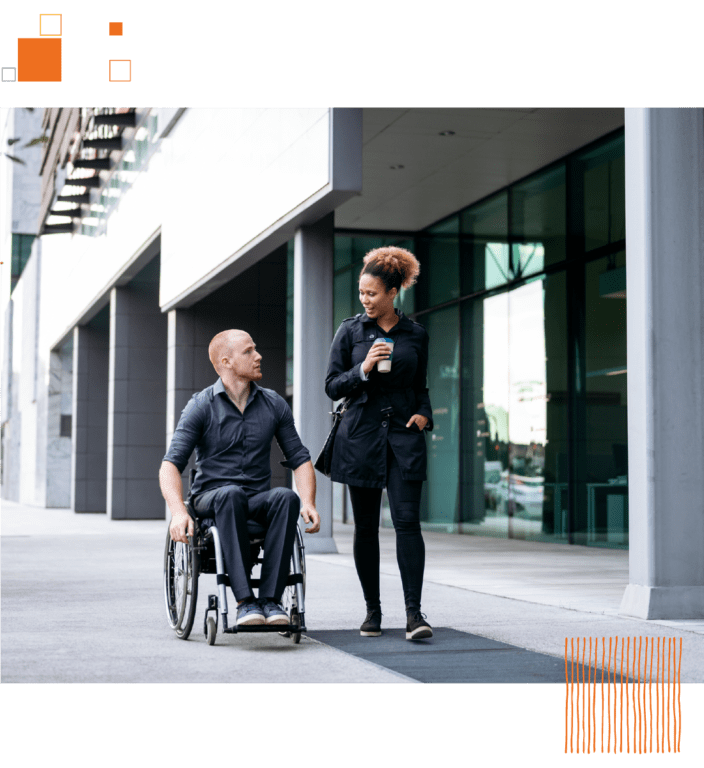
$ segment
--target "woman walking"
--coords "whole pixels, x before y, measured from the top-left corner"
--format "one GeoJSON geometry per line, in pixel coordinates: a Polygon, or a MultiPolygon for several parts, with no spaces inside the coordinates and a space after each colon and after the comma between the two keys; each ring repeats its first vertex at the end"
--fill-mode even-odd
{"type": "Polygon", "coordinates": [[[378,636],[382,633],[379,581],[379,525],[382,490],[386,485],[396,537],[397,559],[401,575],[407,614],[406,639],[413,640],[432,637],[432,630],[420,610],[425,551],[420,524],[420,502],[422,483],[426,478],[426,446],[423,431],[432,428],[432,412],[426,384],[428,353],[428,336],[425,328],[394,308],[394,300],[401,287],[407,288],[416,282],[420,264],[408,250],[391,246],[373,249],[365,257],[359,281],[359,297],[366,312],[343,321],[337,331],[332,344],[325,388],[326,393],[333,401],[347,396],[353,399],[340,423],[334,442],[331,479],[349,486],[355,524],[353,553],[366,604],[367,615],[359,630],[363,636],[378,636]]]}

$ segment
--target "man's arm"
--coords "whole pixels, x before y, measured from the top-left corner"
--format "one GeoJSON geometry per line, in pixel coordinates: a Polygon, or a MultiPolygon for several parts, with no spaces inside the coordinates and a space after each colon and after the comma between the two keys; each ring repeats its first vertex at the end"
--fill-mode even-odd
{"type": "Polygon", "coordinates": [[[159,474],[159,480],[161,491],[171,513],[172,517],[169,529],[173,541],[187,543],[187,535],[194,536],[194,524],[182,499],[182,486],[181,475],[177,467],[169,461],[162,461],[159,474]]]}
{"type": "Polygon", "coordinates": [[[195,394],[189,401],[183,410],[167,452],[162,461],[159,474],[160,487],[172,516],[170,531],[172,540],[187,543],[186,532],[192,536],[194,531],[193,522],[182,499],[182,490],[181,473],[185,468],[194,449],[204,430],[206,420],[199,394],[195,394]]]}
{"type": "Polygon", "coordinates": [[[315,471],[312,462],[309,460],[295,469],[293,473],[295,481],[301,500],[301,514],[306,524],[312,524],[304,531],[308,533],[315,533],[320,531],[320,517],[315,508],[316,484],[315,471]]]}

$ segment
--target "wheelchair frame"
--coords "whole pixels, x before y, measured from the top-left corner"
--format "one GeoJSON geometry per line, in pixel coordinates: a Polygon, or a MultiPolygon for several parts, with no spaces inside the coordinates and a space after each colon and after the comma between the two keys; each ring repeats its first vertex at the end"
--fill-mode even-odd
{"type": "MultiPolygon", "coordinates": [[[[197,518],[191,502],[188,498],[185,503],[194,521],[195,528],[193,537],[188,537],[189,543],[173,542],[167,530],[164,558],[164,588],[167,617],[170,626],[182,640],[188,639],[194,623],[198,592],[198,578],[201,573],[215,573],[218,595],[209,595],[203,623],[203,631],[209,646],[215,643],[218,627],[218,618],[222,619],[222,633],[237,634],[243,632],[277,632],[285,637],[291,637],[296,644],[300,642],[301,633],[306,631],[305,620],[305,549],[300,529],[297,524],[290,570],[282,598],[282,604],[289,616],[289,625],[247,625],[238,627],[235,621],[232,627],[228,625],[228,606],[226,587],[231,584],[225,570],[219,533],[214,523],[207,525],[197,518]],[[212,610],[214,617],[209,615],[212,610]]],[[[263,561],[259,556],[264,538],[252,537],[250,541],[253,566],[263,561]]],[[[250,582],[253,588],[259,588],[260,580],[252,578],[250,582]]]]}

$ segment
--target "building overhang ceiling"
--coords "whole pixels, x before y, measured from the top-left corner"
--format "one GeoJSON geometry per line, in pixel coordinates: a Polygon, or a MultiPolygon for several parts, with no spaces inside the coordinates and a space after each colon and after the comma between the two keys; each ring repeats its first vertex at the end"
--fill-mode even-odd
{"type": "Polygon", "coordinates": [[[619,108],[581,108],[373,109],[363,109],[363,193],[335,209],[336,228],[407,231],[418,231],[623,126],[625,113],[619,108]]]}

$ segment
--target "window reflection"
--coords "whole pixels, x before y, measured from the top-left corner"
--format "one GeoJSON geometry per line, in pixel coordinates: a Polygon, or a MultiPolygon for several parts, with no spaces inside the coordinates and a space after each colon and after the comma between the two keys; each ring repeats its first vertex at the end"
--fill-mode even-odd
{"type": "Polygon", "coordinates": [[[581,470],[578,474],[577,503],[575,530],[576,542],[607,545],[624,545],[628,543],[627,420],[626,301],[618,295],[601,295],[600,276],[610,269],[618,269],[625,265],[625,253],[621,252],[612,259],[600,259],[585,265],[585,354],[584,358],[585,380],[585,401],[583,409],[583,441],[580,458],[581,470]]]}
{"type": "Polygon", "coordinates": [[[454,532],[459,510],[459,430],[460,407],[459,386],[459,307],[455,306],[432,313],[422,319],[430,337],[428,371],[428,381],[433,409],[434,429],[426,438],[428,450],[428,482],[424,484],[424,491],[421,503],[421,520],[425,526],[454,532]]]}
{"type": "Polygon", "coordinates": [[[463,431],[463,491],[462,530],[503,537],[539,539],[566,535],[566,445],[564,381],[559,372],[566,364],[566,319],[564,300],[564,275],[533,280],[511,291],[471,302],[463,310],[463,334],[472,341],[464,346],[463,397],[473,404],[463,431]],[[548,358],[548,349],[556,355],[551,365],[548,358]]]}

